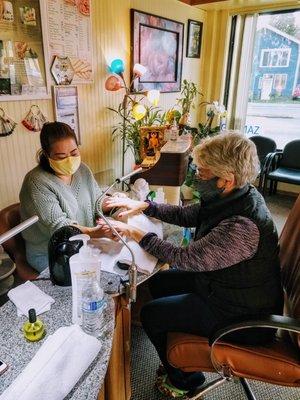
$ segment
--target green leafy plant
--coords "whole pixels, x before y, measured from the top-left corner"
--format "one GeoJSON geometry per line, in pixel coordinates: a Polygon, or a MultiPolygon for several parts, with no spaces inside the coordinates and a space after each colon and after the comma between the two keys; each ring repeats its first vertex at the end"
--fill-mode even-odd
{"type": "MultiPolygon", "coordinates": [[[[201,105],[208,105],[206,116],[206,121],[198,124],[198,128],[190,128],[189,130],[193,138],[193,146],[197,145],[203,139],[209,137],[214,136],[220,133],[220,125],[213,126],[213,123],[215,116],[225,116],[226,112],[224,106],[218,104],[218,102],[209,103],[204,101],[201,105]]],[[[184,183],[187,187],[191,188],[193,199],[200,200],[200,195],[196,188],[195,182],[196,180],[196,166],[192,163],[191,159],[189,164],[186,178],[184,183]]]]}
{"type": "Polygon", "coordinates": [[[226,116],[226,111],[223,105],[221,105],[217,102],[207,103],[209,102],[204,102],[200,104],[208,106],[206,116],[206,120],[203,124],[201,121],[198,125],[198,129],[192,128],[191,132],[193,139],[193,144],[196,145],[204,138],[217,135],[220,131],[220,125],[213,126],[213,123],[215,116],[226,116]]]}
{"type": "Polygon", "coordinates": [[[107,108],[119,116],[120,120],[113,128],[112,135],[114,140],[118,137],[125,142],[125,153],[129,148],[132,153],[134,157],[136,165],[142,162],[140,154],[141,143],[140,128],[144,126],[162,125],[164,116],[162,115],[161,111],[158,107],[150,106],[145,106],[146,112],[143,118],[137,120],[133,117],[132,112],[132,108],[136,103],[135,99],[130,98],[130,103],[128,104],[120,103],[117,109],[111,108],[107,108]]]}
{"type": "Polygon", "coordinates": [[[187,81],[185,78],[182,83],[181,96],[178,100],[177,98],[177,103],[181,108],[181,114],[184,115],[190,113],[191,108],[195,108],[195,106],[194,102],[198,94],[202,96],[202,93],[199,92],[195,83],[191,81],[187,81]]]}

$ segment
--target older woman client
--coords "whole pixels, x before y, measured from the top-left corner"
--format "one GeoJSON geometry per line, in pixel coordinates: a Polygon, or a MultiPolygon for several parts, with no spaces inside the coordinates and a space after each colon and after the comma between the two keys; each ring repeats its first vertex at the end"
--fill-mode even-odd
{"type": "MultiPolygon", "coordinates": [[[[163,272],[153,276],[149,283],[151,292],[154,299],[143,308],[141,316],[143,327],[155,347],[164,366],[164,370],[157,379],[157,386],[161,392],[176,397],[183,396],[186,392],[202,384],[205,378],[201,372],[186,373],[174,368],[168,363],[166,355],[167,333],[173,331],[178,331],[206,336],[210,335],[216,325],[226,321],[233,317],[261,313],[282,313],[282,294],[278,256],[278,237],[273,221],[262,197],[251,183],[257,175],[258,163],[255,145],[243,135],[236,133],[224,133],[204,141],[194,149],[194,161],[198,169],[198,189],[201,195],[201,204],[182,207],[149,202],[125,201],[121,199],[111,199],[108,207],[127,207],[128,211],[124,211],[121,215],[142,211],[149,216],[184,227],[196,227],[194,241],[185,249],[160,239],[156,235],[119,222],[115,223],[116,228],[125,235],[136,240],[145,250],[159,259],[172,265],[176,265],[180,269],[163,272]]],[[[257,343],[272,340],[273,332],[260,330],[259,335],[253,329],[234,339],[250,343],[257,343]]]]}

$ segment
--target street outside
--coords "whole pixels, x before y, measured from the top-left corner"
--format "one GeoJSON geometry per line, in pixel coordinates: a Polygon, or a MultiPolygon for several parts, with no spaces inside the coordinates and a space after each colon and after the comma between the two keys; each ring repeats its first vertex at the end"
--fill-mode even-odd
{"type": "Polygon", "coordinates": [[[300,139],[300,102],[295,104],[277,103],[255,103],[249,102],[247,112],[245,128],[245,133],[250,136],[259,134],[259,135],[272,138],[276,143],[278,149],[282,149],[289,142],[296,139],[300,139]]]}

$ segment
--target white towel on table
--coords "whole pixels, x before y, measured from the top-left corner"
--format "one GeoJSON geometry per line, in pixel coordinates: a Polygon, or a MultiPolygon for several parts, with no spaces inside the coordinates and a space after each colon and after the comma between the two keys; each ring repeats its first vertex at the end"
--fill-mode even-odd
{"type": "Polygon", "coordinates": [[[49,336],[26,367],[0,397],[0,400],[14,400],[18,399],[27,400],[39,399],[46,400],[61,400],[69,393],[100,351],[101,343],[98,339],[83,332],[79,326],[74,325],[72,326],[59,328],[54,334],[49,336]]]}
{"type": "MultiPolygon", "coordinates": [[[[125,272],[116,267],[117,261],[125,262],[130,266],[132,259],[131,255],[127,247],[123,246],[119,252],[113,254],[104,251],[100,254],[101,262],[101,270],[117,274],[124,275],[125,272]]],[[[156,266],[158,259],[148,253],[133,240],[127,240],[128,245],[134,254],[137,268],[140,272],[147,274],[151,274],[156,266]]],[[[156,234],[159,238],[163,239],[163,232],[162,223],[159,221],[148,217],[143,214],[137,214],[128,218],[128,224],[136,227],[147,233],[152,232],[156,234]]],[[[93,239],[93,243],[97,248],[97,239],[93,239]]],[[[112,241],[112,247],[116,246],[112,241]]],[[[101,250],[101,245],[99,245],[99,246],[101,250]]]]}
{"type": "Polygon", "coordinates": [[[12,302],[16,305],[18,317],[23,314],[27,316],[29,309],[34,308],[36,312],[36,315],[42,314],[42,313],[50,310],[52,304],[55,302],[53,298],[45,293],[30,281],[28,281],[23,284],[16,287],[8,292],[8,296],[12,302]]]}

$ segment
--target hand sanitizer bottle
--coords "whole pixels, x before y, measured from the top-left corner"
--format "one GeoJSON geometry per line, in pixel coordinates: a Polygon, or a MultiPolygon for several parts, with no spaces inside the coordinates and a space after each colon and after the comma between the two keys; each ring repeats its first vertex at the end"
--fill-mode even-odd
{"type": "Polygon", "coordinates": [[[82,294],[83,288],[86,284],[87,280],[91,278],[89,274],[94,273],[95,275],[95,279],[99,285],[100,279],[100,273],[101,261],[99,252],[90,246],[86,245],[90,237],[84,234],[72,236],[69,240],[71,241],[78,240],[83,240],[83,245],[80,249],[78,253],[72,256],[69,261],[70,267],[72,286],[72,321],[73,323],[81,325],[82,321],[82,294]]]}
{"type": "Polygon", "coordinates": [[[175,141],[178,139],[178,128],[177,123],[175,118],[173,124],[171,127],[171,129],[170,140],[175,141]]]}

